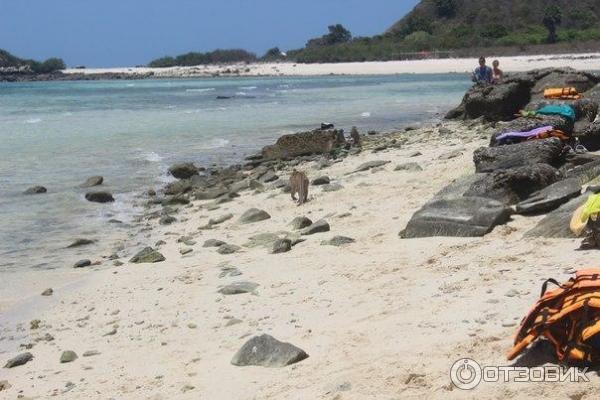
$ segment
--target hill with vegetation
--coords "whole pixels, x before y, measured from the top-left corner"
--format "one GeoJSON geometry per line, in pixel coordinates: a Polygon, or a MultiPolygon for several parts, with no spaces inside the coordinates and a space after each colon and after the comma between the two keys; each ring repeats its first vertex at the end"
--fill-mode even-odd
{"type": "Polygon", "coordinates": [[[0,49],[0,68],[5,69],[21,69],[26,73],[43,74],[52,73],[67,68],[63,60],[59,58],[50,58],[42,62],[34,60],[18,58],[7,51],[0,49]]]}
{"type": "Polygon", "coordinates": [[[600,0],[437,0],[422,0],[412,11],[382,34],[371,37],[354,37],[341,25],[329,26],[329,33],[318,39],[309,40],[304,48],[288,52],[288,56],[296,62],[327,62],[389,60],[419,57],[419,53],[436,51],[445,52],[468,48],[511,47],[522,48],[547,44],[598,41],[600,37],[600,0]]]}

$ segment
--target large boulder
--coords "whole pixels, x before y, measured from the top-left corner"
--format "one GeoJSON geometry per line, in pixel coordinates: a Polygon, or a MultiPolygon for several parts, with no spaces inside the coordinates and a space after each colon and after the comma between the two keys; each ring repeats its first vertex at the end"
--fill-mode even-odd
{"type": "Polygon", "coordinates": [[[600,150],[600,121],[587,124],[581,131],[577,132],[576,137],[579,138],[580,144],[584,146],[587,150],[592,151],[596,151],[600,150]]]}
{"type": "Polygon", "coordinates": [[[113,196],[110,192],[102,191],[98,191],[100,192],[89,192],[85,194],[86,201],[87,200],[91,202],[103,203],[114,202],[115,200],[113,196]]]}
{"type": "Polygon", "coordinates": [[[480,197],[437,198],[426,204],[423,208],[413,215],[406,228],[400,235],[404,238],[415,238],[441,236],[460,237],[480,237],[492,231],[495,226],[506,223],[510,217],[511,209],[496,200],[480,197]]]}
{"type": "Polygon", "coordinates": [[[529,195],[550,185],[557,181],[561,177],[558,170],[547,164],[533,164],[507,169],[500,169],[488,174],[480,174],[480,179],[473,183],[469,189],[465,192],[464,196],[483,197],[496,200],[507,205],[517,203],[529,197],[529,195]]]}
{"type": "Polygon", "coordinates": [[[255,208],[251,208],[242,214],[239,219],[239,223],[244,224],[259,222],[265,220],[272,218],[266,211],[255,208]]]}
{"type": "Polygon", "coordinates": [[[198,175],[199,169],[192,163],[189,162],[185,163],[180,163],[172,165],[168,170],[171,175],[178,179],[186,179],[190,178],[195,175],[198,175]]]}
{"type": "Polygon", "coordinates": [[[254,337],[247,341],[233,357],[230,363],[236,366],[251,366],[274,367],[284,367],[301,361],[309,357],[307,353],[301,349],[289,343],[282,342],[267,334],[254,337]]]}
{"type": "Polygon", "coordinates": [[[527,199],[516,205],[516,212],[519,214],[545,213],[553,210],[572,199],[581,195],[581,185],[577,178],[571,178],[569,179],[561,180],[533,194],[527,199]]]}
{"type": "Polygon", "coordinates": [[[546,215],[536,226],[525,234],[525,237],[556,238],[575,238],[575,236],[570,229],[570,223],[572,216],[576,209],[586,202],[590,194],[577,197],[562,205],[562,206],[546,215]]]}
{"type": "Polygon", "coordinates": [[[544,90],[547,88],[554,88],[573,87],[578,90],[579,94],[585,92],[594,87],[598,82],[598,78],[596,75],[582,71],[577,71],[571,68],[565,68],[563,69],[556,69],[554,70],[537,81],[531,91],[532,95],[543,97],[544,90]]]}
{"type": "Polygon", "coordinates": [[[333,129],[328,130],[317,130],[286,135],[281,136],[274,145],[267,146],[262,149],[262,154],[264,159],[287,159],[305,155],[318,154],[326,154],[332,152],[335,148],[344,144],[341,140],[340,135],[340,131],[333,129]]]}
{"type": "Polygon", "coordinates": [[[524,143],[515,144],[503,146],[480,148],[474,152],[474,161],[477,172],[491,172],[500,169],[506,169],[528,165],[542,163],[555,165],[560,161],[564,146],[562,142],[557,138],[548,138],[548,139],[528,141],[524,143]]]}

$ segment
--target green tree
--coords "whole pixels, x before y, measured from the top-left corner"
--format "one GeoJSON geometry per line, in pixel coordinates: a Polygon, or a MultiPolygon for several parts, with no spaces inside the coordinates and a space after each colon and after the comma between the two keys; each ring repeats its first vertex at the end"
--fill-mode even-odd
{"type": "Polygon", "coordinates": [[[457,5],[456,0],[434,0],[434,1],[436,7],[436,11],[439,17],[448,18],[453,18],[456,14],[457,9],[457,5]]]}
{"type": "Polygon", "coordinates": [[[544,11],[543,24],[548,31],[547,43],[557,43],[557,36],[556,32],[557,26],[561,24],[562,20],[562,12],[560,8],[556,5],[549,5],[544,11]]]}
{"type": "Polygon", "coordinates": [[[343,25],[339,24],[331,25],[328,27],[329,33],[324,36],[325,41],[327,45],[331,45],[340,43],[344,43],[348,42],[352,39],[352,35],[350,31],[346,29],[343,25]]]}
{"type": "Polygon", "coordinates": [[[278,47],[274,47],[266,51],[262,58],[264,60],[276,60],[282,58],[283,58],[283,54],[279,48],[278,47]]]}

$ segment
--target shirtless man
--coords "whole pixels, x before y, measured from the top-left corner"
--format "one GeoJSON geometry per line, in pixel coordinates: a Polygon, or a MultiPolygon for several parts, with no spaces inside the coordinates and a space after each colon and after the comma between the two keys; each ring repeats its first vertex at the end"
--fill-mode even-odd
{"type": "Polygon", "coordinates": [[[498,60],[494,60],[492,66],[493,64],[492,73],[492,83],[494,84],[498,84],[502,82],[503,78],[503,72],[499,67],[499,62],[498,60]]]}

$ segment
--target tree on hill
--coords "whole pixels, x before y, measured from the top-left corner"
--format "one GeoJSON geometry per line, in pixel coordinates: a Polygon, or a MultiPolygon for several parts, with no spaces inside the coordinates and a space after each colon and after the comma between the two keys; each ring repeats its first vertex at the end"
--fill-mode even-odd
{"type": "Polygon", "coordinates": [[[557,36],[556,32],[557,26],[561,24],[562,20],[562,12],[560,8],[556,5],[551,5],[546,7],[544,11],[543,24],[548,31],[547,43],[557,43],[557,36]]]}
{"type": "Polygon", "coordinates": [[[283,58],[285,57],[284,55],[278,47],[274,47],[270,49],[266,51],[266,52],[261,59],[261,60],[268,61],[278,60],[283,58]]]}
{"type": "Polygon", "coordinates": [[[438,17],[448,18],[452,18],[456,15],[457,9],[457,4],[456,0],[435,0],[435,4],[437,11],[438,17]]]}
{"type": "Polygon", "coordinates": [[[340,24],[332,25],[328,26],[329,33],[319,38],[308,40],[306,47],[312,47],[327,46],[344,43],[350,42],[352,39],[352,35],[350,31],[340,24]]]}

